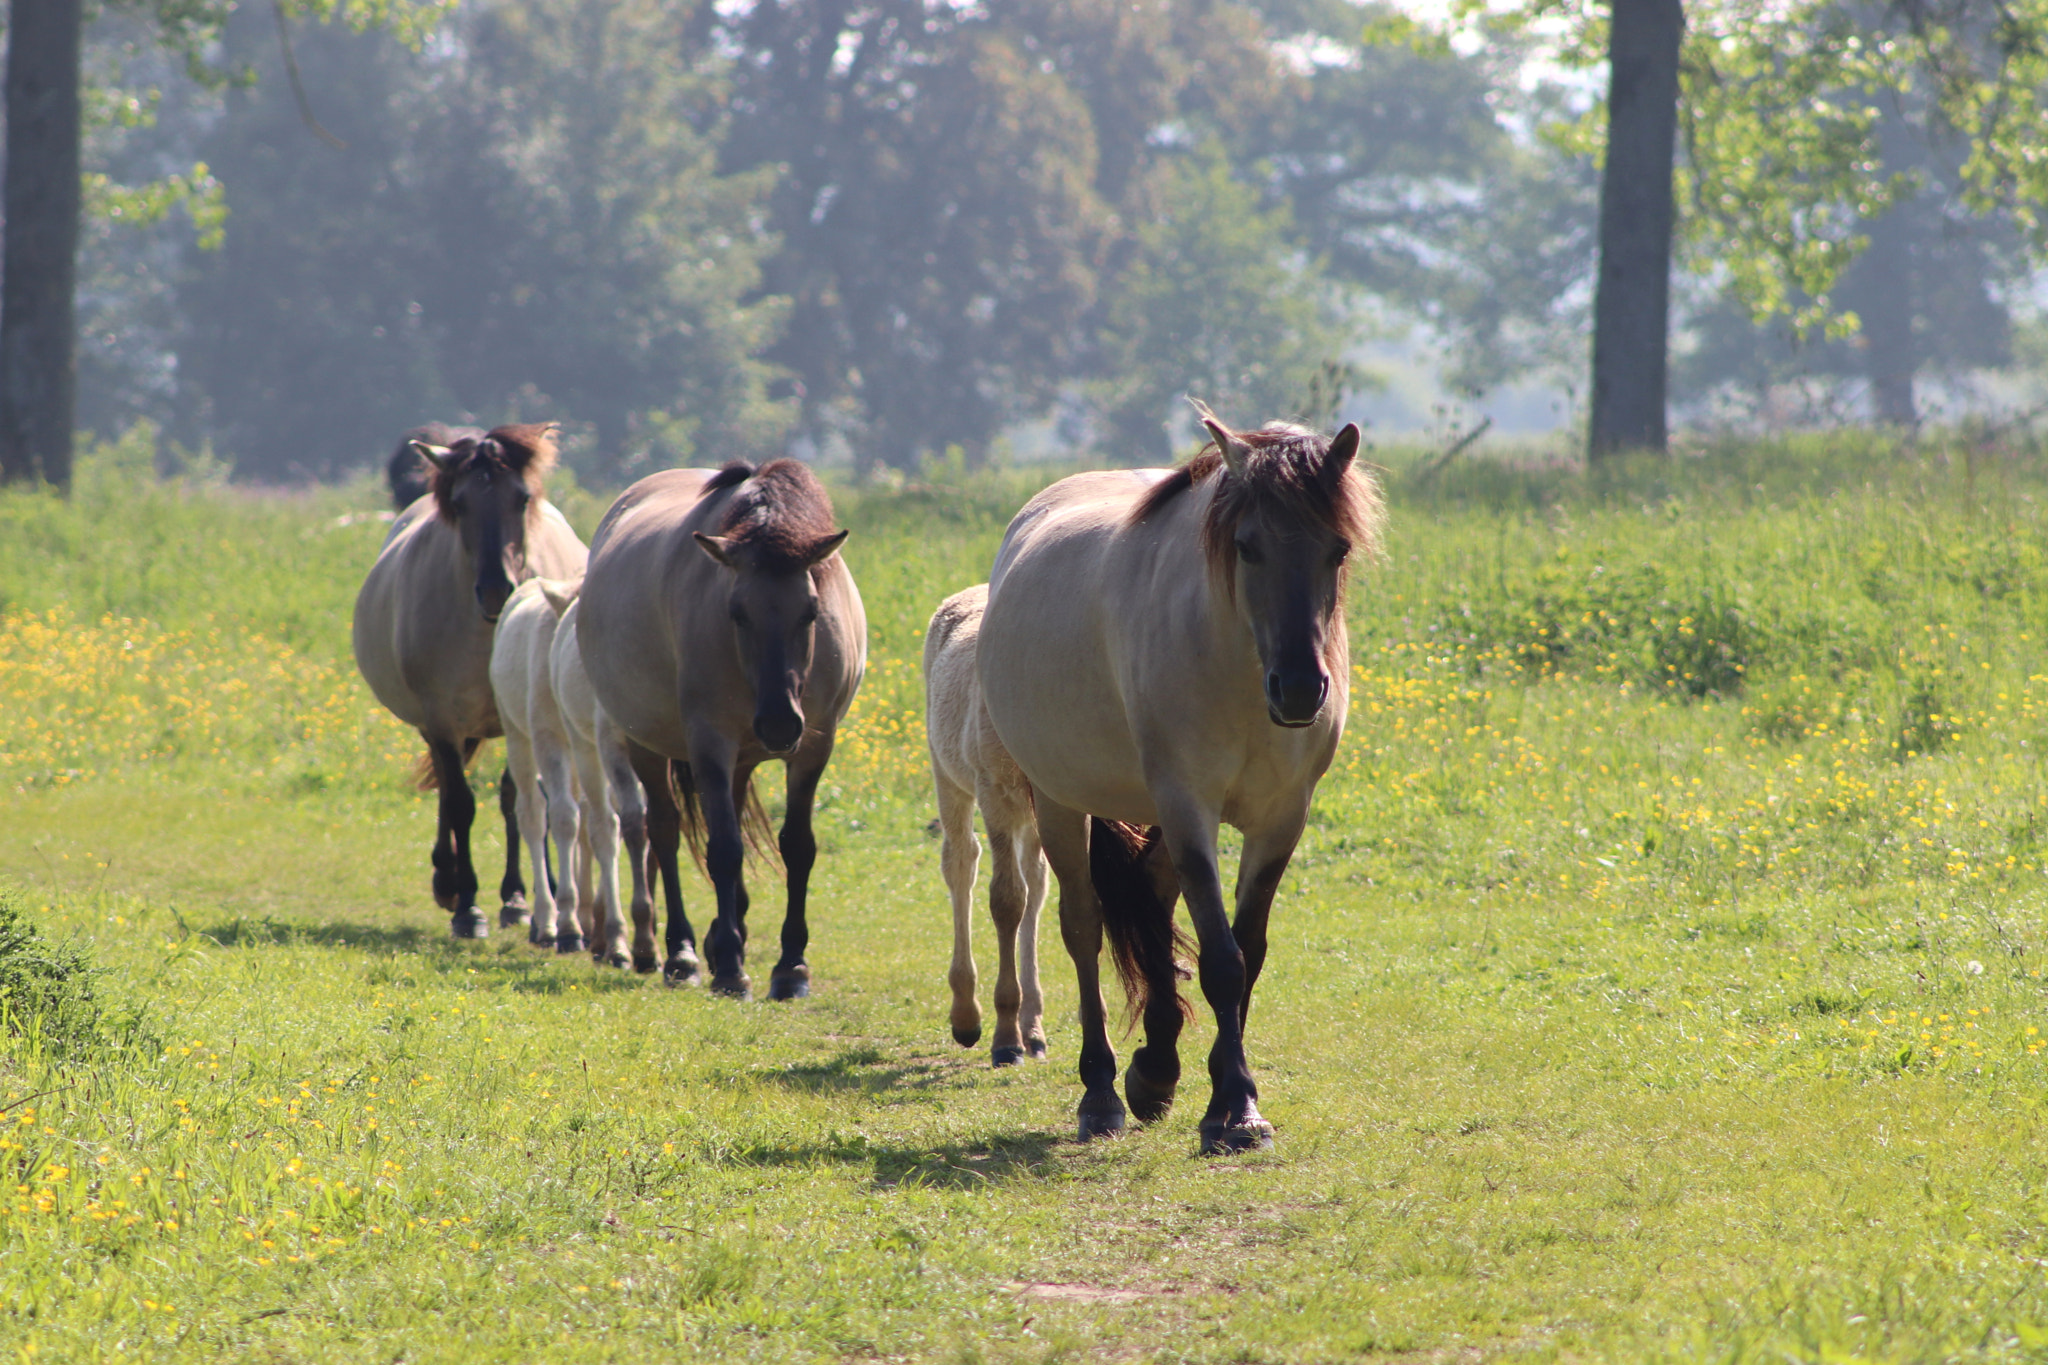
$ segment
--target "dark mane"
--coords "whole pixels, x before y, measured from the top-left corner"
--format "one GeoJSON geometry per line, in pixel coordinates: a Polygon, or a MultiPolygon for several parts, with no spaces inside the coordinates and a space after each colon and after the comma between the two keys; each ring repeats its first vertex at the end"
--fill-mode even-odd
{"type": "Polygon", "coordinates": [[[451,447],[464,438],[479,439],[485,434],[481,429],[430,422],[407,432],[386,462],[386,477],[396,511],[403,511],[431,488],[432,465],[413,448],[413,442],[418,441],[444,448],[451,447]]]}
{"type": "Polygon", "coordinates": [[[735,489],[721,510],[718,533],[751,552],[754,562],[767,573],[788,572],[806,565],[810,550],[835,531],[833,508],[824,487],[805,463],[784,457],[757,467],[738,461],[727,464],[705,485],[700,498],[725,489],[735,489]]]}
{"type": "Polygon", "coordinates": [[[451,455],[445,467],[433,469],[429,487],[441,517],[452,525],[457,520],[452,501],[454,489],[461,479],[474,474],[507,474],[521,478],[534,497],[533,508],[539,507],[545,475],[555,465],[557,425],[553,423],[503,425],[478,438],[465,437],[450,446],[451,455]]]}
{"type": "Polygon", "coordinates": [[[1235,570],[1237,556],[1235,535],[1242,518],[1255,507],[1265,506],[1298,520],[1312,521],[1345,538],[1368,559],[1378,557],[1385,508],[1376,481],[1353,461],[1339,480],[1328,478],[1324,464],[1333,439],[1286,422],[1236,434],[1253,451],[1244,477],[1231,474],[1214,442],[1147,491],[1129,514],[1130,524],[1141,523],[1181,494],[1214,478],[1221,481],[1203,517],[1202,544],[1212,569],[1228,578],[1235,570]]]}

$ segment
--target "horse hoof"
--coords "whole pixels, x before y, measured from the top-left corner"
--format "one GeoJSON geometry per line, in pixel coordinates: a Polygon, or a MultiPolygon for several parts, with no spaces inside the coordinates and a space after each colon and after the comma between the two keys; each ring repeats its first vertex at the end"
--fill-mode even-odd
{"type": "Polygon", "coordinates": [[[658,958],[651,952],[643,954],[636,950],[632,958],[631,964],[634,971],[643,974],[653,973],[660,965],[658,958]]]}
{"type": "Polygon", "coordinates": [[[1026,1039],[1025,1048],[1028,1055],[1035,1060],[1043,1060],[1047,1055],[1048,1049],[1044,1039],[1035,1037],[1026,1039]]]}
{"type": "Polygon", "coordinates": [[[587,942],[580,933],[571,932],[566,934],[558,934],[554,944],[555,950],[559,955],[567,955],[581,953],[587,950],[587,942]]]}
{"type": "Polygon", "coordinates": [[[951,1030],[951,1034],[955,1042],[959,1045],[966,1048],[974,1047],[979,1041],[981,1034],[981,1027],[977,1024],[969,1027],[953,1026],[951,1030]]]}
{"type": "Polygon", "coordinates": [[[992,1048],[991,1061],[993,1067],[999,1068],[1020,1063],[1025,1055],[1023,1048],[1012,1045],[1000,1045],[992,1048]]]}
{"type": "Polygon", "coordinates": [[[1271,1124],[1262,1119],[1254,1109],[1241,1121],[1232,1124],[1220,1119],[1205,1119],[1200,1126],[1201,1150],[1202,1155],[1216,1155],[1268,1149],[1274,1143],[1274,1131],[1271,1124]]]}
{"type": "Polygon", "coordinates": [[[770,999],[774,1001],[794,1000],[807,997],[810,991],[808,966],[800,965],[787,972],[776,972],[771,975],[770,999]]]}
{"type": "Polygon", "coordinates": [[[709,989],[714,994],[742,1001],[751,1000],[751,988],[749,979],[743,972],[730,976],[718,976],[713,978],[709,989]]]}
{"type": "Polygon", "coordinates": [[[483,939],[489,936],[489,927],[487,919],[473,908],[456,912],[451,918],[451,936],[457,939],[483,939]]]}
{"type": "Polygon", "coordinates": [[[700,984],[702,977],[696,959],[676,957],[670,959],[663,969],[663,984],[670,988],[683,988],[700,984]]]}
{"type": "Polygon", "coordinates": [[[1150,1075],[1148,1065],[1150,1046],[1138,1049],[1125,1073],[1125,1095],[1131,1115],[1139,1122],[1149,1124],[1163,1119],[1171,1110],[1179,1078],[1178,1056],[1168,1055],[1169,1074],[1162,1076],[1150,1075]]]}
{"type": "Polygon", "coordinates": [[[1125,1107],[1112,1091],[1085,1094],[1078,1111],[1078,1136],[1080,1141],[1087,1142],[1097,1137],[1117,1136],[1126,1126],[1125,1107]]]}
{"type": "Polygon", "coordinates": [[[544,935],[537,932],[530,931],[528,941],[530,945],[545,951],[552,950],[556,941],[553,935],[544,935]]]}
{"type": "Polygon", "coordinates": [[[530,920],[530,912],[523,903],[508,902],[501,906],[499,917],[499,927],[506,928],[527,924],[530,920]]]}
{"type": "Polygon", "coordinates": [[[618,969],[622,969],[629,965],[629,959],[624,952],[616,950],[606,953],[593,953],[593,958],[597,965],[618,969]]]}

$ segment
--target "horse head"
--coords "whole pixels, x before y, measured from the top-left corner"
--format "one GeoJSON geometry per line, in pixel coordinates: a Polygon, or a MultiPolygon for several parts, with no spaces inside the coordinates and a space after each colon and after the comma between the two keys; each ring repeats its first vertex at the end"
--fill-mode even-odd
{"type": "Polygon", "coordinates": [[[528,520],[541,496],[543,475],[555,463],[557,426],[549,423],[501,426],[479,438],[464,438],[445,448],[416,440],[412,445],[433,467],[431,489],[440,516],[455,528],[474,571],[473,593],[482,620],[494,625],[524,570],[528,520]]]}
{"type": "Polygon", "coordinates": [[[1196,405],[1224,468],[1203,529],[1209,554],[1256,646],[1269,718],[1277,725],[1294,729],[1312,724],[1321,713],[1330,691],[1330,643],[1342,627],[1338,618],[1346,563],[1356,544],[1374,540],[1377,507],[1369,492],[1350,476],[1362,437],[1354,423],[1327,440],[1301,427],[1277,423],[1249,433],[1234,432],[1196,405]]]}
{"type": "Polygon", "coordinates": [[[752,682],[755,706],[752,725],[756,739],[772,754],[785,755],[797,749],[805,731],[802,696],[813,658],[820,607],[818,572],[848,538],[849,530],[832,528],[830,507],[814,477],[798,462],[780,459],[755,470],[742,466],[728,467],[735,473],[746,468],[746,483],[727,506],[721,534],[695,533],[696,542],[709,557],[731,572],[727,608],[740,665],[752,682]]]}

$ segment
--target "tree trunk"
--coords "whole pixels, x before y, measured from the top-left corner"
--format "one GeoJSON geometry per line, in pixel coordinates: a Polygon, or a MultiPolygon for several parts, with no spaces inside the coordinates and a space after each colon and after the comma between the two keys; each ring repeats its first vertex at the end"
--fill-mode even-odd
{"type": "Polygon", "coordinates": [[[1680,47],[1684,25],[1682,0],[1614,0],[1611,26],[1607,148],[1601,195],[1599,268],[1595,304],[1589,458],[1633,450],[1663,451],[1666,447],[1667,336],[1674,213],[1673,193],[1680,47]]]}
{"type": "Polygon", "coordinates": [[[6,162],[4,188],[4,249],[0,249],[0,480],[45,480],[62,488],[70,481],[76,389],[74,304],[80,215],[80,94],[81,0],[11,0],[6,79],[6,162]]]}
{"type": "Polygon", "coordinates": [[[1915,384],[1917,360],[1914,332],[1914,264],[1903,209],[1896,209],[1869,225],[1870,244],[1861,263],[1875,282],[1859,310],[1874,417],[1880,423],[1914,429],[1918,424],[1915,384]]]}

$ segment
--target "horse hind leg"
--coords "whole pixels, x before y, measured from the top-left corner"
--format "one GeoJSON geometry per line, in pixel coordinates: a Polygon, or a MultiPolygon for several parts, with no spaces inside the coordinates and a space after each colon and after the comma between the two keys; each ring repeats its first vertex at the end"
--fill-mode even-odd
{"type": "Polygon", "coordinates": [[[637,745],[629,745],[629,761],[640,783],[646,807],[645,832],[648,846],[650,891],[657,874],[663,891],[666,916],[664,984],[673,987],[692,985],[702,980],[694,932],[685,914],[679,879],[679,855],[682,839],[682,813],[674,780],[694,781],[687,764],[678,764],[637,745]]]}
{"type": "Polygon", "coordinates": [[[546,794],[548,823],[556,849],[555,864],[561,874],[556,883],[554,948],[558,955],[578,953],[587,947],[587,921],[590,899],[586,861],[581,852],[583,825],[574,782],[567,764],[560,755],[552,755],[543,778],[546,794]]]}
{"type": "MultiPolygon", "coordinates": [[[[630,880],[630,912],[633,924],[632,966],[636,972],[651,973],[661,965],[655,946],[652,902],[649,884],[648,809],[641,783],[622,747],[615,752],[586,756],[579,750],[579,769],[588,791],[602,792],[608,809],[613,813],[613,856],[616,861],[617,844],[623,841],[630,880]]],[[[616,895],[616,871],[601,874],[616,895]]],[[[602,861],[602,834],[605,827],[600,823],[600,857],[602,861]]]]}
{"type": "Polygon", "coordinates": [[[1002,827],[1002,820],[989,818],[990,806],[983,804],[984,818],[988,826],[991,861],[990,908],[998,950],[998,969],[994,995],[996,1021],[991,1060],[996,1067],[1018,1063],[1027,1055],[1021,1020],[1023,994],[1017,959],[1017,942],[1027,906],[1027,894],[1018,863],[1017,831],[1002,827]]]}
{"type": "MultiPolygon", "coordinates": [[[[506,775],[512,780],[515,793],[515,828],[520,840],[525,843],[536,867],[544,866],[550,813],[530,738],[508,725],[506,737],[507,757],[506,775]]],[[[543,945],[553,941],[559,907],[545,878],[536,880],[534,903],[531,913],[505,904],[500,913],[500,927],[508,928],[525,921],[529,926],[528,942],[543,945]]]]}
{"type": "Polygon", "coordinates": [[[934,767],[934,782],[942,836],[941,871],[949,893],[953,923],[953,949],[947,977],[951,993],[950,1026],[953,1038],[962,1048],[977,1045],[981,1034],[981,1012],[977,998],[977,974],[971,946],[972,895],[977,874],[980,851],[973,827],[973,796],[934,767]]]}
{"type": "Polygon", "coordinates": [[[1120,1132],[1126,1125],[1126,1110],[1115,1090],[1117,1058],[1108,1037],[1100,980],[1100,961],[1103,933],[1102,909],[1090,877],[1088,816],[1056,803],[1042,791],[1033,791],[1041,840],[1060,889],[1059,916],[1062,938],[1075,969],[1082,1041],[1077,1069],[1085,1090],[1077,1110],[1078,1136],[1083,1141],[1120,1132]]]}
{"type": "Polygon", "coordinates": [[[1182,1070],[1176,1046],[1185,1016],[1178,989],[1172,909],[1180,893],[1158,828],[1149,829],[1133,844],[1122,830],[1097,821],[1090,832],[1091,879],[1100,898],[1121,975],[1142,1011],[1147,1042],[1134,1051],[1125,1079],[1125,1095],[1132,1115],[1144,1124],[1162,1120],[1171,1109],[1182,1070]]]}
{"type": "Polygon", "coordinates": [[[1027,1054],[1034,1059],[1043,1059],[1048,1051],[1043,1022],[1044,1008],[1038,960],[1037,945],[1042,910],[1046,899],[1049,870],[1037,836],[1035,820],[1027,816],[1017,841],[1025,892],[1024,912],[1017,936],[1017,952],[1021,991],[1020,1029],[1027,1054]]]}

